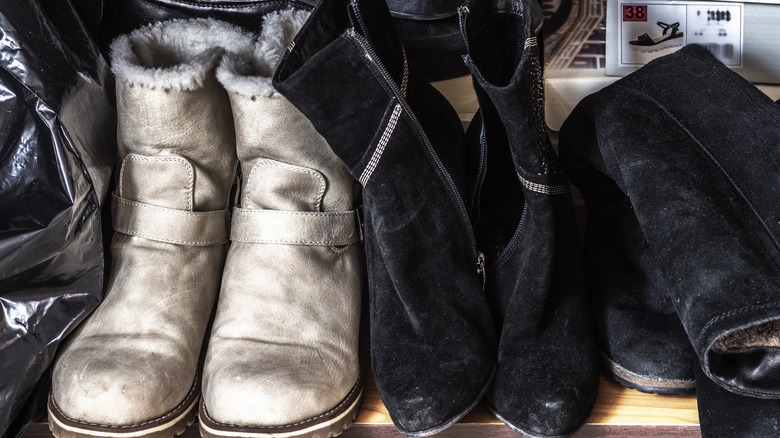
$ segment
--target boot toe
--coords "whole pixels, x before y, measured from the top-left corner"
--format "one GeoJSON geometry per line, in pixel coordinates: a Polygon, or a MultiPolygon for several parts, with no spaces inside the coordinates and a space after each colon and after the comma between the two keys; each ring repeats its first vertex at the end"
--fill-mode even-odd
{"type": "Polygon", "coordinates": [[[395,398],[385,390],[382,399],[391,415],[398,430],[403,434],[410,437],[431,435],[443,430],[466,414],[478,400],[470,397],[460,400],[451,391],[443,390],[439,393],[442,397],[432,398],[427,391],[416,394],[406,394],[395,398]]]}
{"type": "Polygon", "coordinates": [[[52,405],[63,416],[73,421],[103,426],[132,426],[158,419],[169,413],[188,399],[188,391],[193,392],[192,377],[185,377],[187,371],[178,366],[175,355],[149,353],[140,355],[136,352],[115,350],[107,354],[99,348],[73,349],[61,357],[54,369],[52,384],[52,405]]]}
{"type": "Polygon", "coordinates": [[[664,315],[639,316],[633,311],[631,314],[616,314],[605,321],[605,330],[610,336],[604,336],[600,346],[602,350],[601,359],[606,372],[615,380],[624,386],[648,393],[657,393],[667,395],[685,395],[693,393],[695,387],[693,366],[696,354],[676,314],[664,315]]]}
{"type": "Polygon", "coordinates": [[[358,376],[337,375],[321,361],[287,355],[280,358],[271,354],[245,358],[222,354],[210,357],[204,370],[203,403],[209,419],[216,424],[243,427],[271,427],[286,426],[308,421],[333,409],[344,399],[356,383],[358,376]]]}
{"type": "MultiPolygon", "coordinates": [[[[598,364],[596,360],[581,359],[575,363],[561,361],[560,358],[568,356],[560,352],[542,355],[540,350],[535,353],[514,356],[522,359],[510,364],[500,363],[496,376],[486,398],[490,408],[498,418],[519,433],[533,437],[566,437],[576,432],[586,421],[595,402],[599,380],[598,364]]],[[[569,352],[572,357],[577,353],[569,352]]]]}
{"type": "Polygon", "coordinates": [[[579,402],[573,401],[578,395],[572,394],[561,394],[557,397],[550,396],[545,399],[528,400],[520,406],[512,408],[488,406],[490,410],[500,419],[511,428],[522,435],[535,438],[558,438],[571,436],[584,424],[587,419],[590,410],[583,409],[579,402]]]}
{"type": "Polygon", "coordinates": [[[473,355],[471,360],[465,359],[472,355],[463,353],[463,361],[451,361],[434,370],[421,368],[418,363],[410,362],[389,367],[385,366],[375,367],[374,373],[382,376],[377,381],[379,392],[398,430],[406,436],[425,436],[434,434],[446,428],[464,416],[479,402],[487,388],[492,370],[492,363],[480,359],[479,355],[473,355]]]}

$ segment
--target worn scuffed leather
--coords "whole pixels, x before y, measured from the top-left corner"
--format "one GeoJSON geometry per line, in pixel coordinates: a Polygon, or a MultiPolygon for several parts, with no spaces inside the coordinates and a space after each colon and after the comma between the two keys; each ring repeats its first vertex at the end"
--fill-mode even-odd
{"type": "Polygon", "coordinates": [[[114,69],[117,75],[118,145],[117,187],[114,196],[114,223],[116,230],[111,243],[112,263],[105,300],[62,350],[54,368],[50,412],[55,414],[56,424],[82,428],[75,433],[85,435],[120,432],[132,425],[141,430],[153,421],[167,421],[167,414],[193,408],[198,392],[197,370],[201,347],[221,279],[228,237],[227,206],[237,163],[229,99],[217,82],[214,70],[223,50],[210,48],[215,41],[204,39],[185,42],[190,48],[183,50],[179,39],[190,31],[216,40],[229,34],[215,35],[212,22],[176,23],[141,30],[115,43],[114,69]],[[119,50],[120,45],[129,45],[131,50],[119,50]],[[131,68],[116,68],[131,63],[131,68]]]}
{"type": "MultiPolygon", "coordinates": [[[[364,258],[353,195],[354,180],[342,162],[304,116],[270,86],[270,78],[262,74],[273,71],[273,55],[259,50],[243,56],[253,65],[242,67],[239,59],[220,70],[220,80],[230,92],[242,178],[239,201],[233,215],[231,239],[217,311],[205,363],[201,423],[206,436],[226,434],[231,427],[250,431],[260,429],[266,433],[303,424],[316,429],[329,412],[344,411],[344,418],[331,425],[321,425],[338,433],[352,422],[357,411],[357,396],[362,388],[359,382],[358,341],[361,294],[364,288],[364,258]]],[[[267,18],[259,44],[288,37],[282,29],[271,35],[268,19],[278,19],[286,30],[309,13],[285,12],[267,18]]],[[[277,45],[279,58],[289,41],[277,45]]],[[[301,431],[293,436],[313,436],[301,431]]]]}

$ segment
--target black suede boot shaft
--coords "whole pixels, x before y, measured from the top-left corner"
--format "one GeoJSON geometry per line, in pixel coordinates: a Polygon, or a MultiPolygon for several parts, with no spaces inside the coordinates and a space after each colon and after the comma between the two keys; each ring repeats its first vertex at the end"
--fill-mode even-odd
{"type": "MultiPolygon", "coordinates": [[[[580,188],[588,206],[612,202],[625,203],[620,214],[631,215],[646,240],[648,251],[647,263],[643,264],[648,282],[660,275],[667,291],[706,374],[713,382],[738,394],[763,398],[780,398],[780,220],[780,108],[763,93],[715,59],[705,48],[691,45],[659,59],[582,101],[565,122],[560,132],[561,156],[573,182],[580,188]]],[[[671,342],[658,353],[675,358],[677,346],[671,342]]],[[[637,254],[626,254],[627,259],[638,258],[637,254]]],[[[621,330],[634,330],[630,323],[621,330]]]]}
{"type": "Polygon", "coordinates": [[[275,73],[274,86],[307,116],[362,185],[368,271],[370,331],[372,365],[379,393],[399,431],[409,436],[430,435],[446,428],[467,413],[481,398],[493,373],[496,351],[494,326],[484,294],[479,254],[463,198],[469,178],[461,124],[454,110],[436,90],[407,71],[404,50],[394,33],[389,12],[383,2],[327,0],[317,6],[275,73]]]}
{"type": "Polygon", "coordinates": [[[468,51],[465,61],[472,74],[481,111],[469,126],[468,140],[483,145],[483,182],[477,201],[476,227],[480,246],[485,254],[488,272],[486,290],[500,334],[497,372],[486,398],[489,407],[502,421],[521,434],[534,437],[563,437],[576,432],[588,418],[595,401],[599,377],[597,353],[593,332],[583,300],[585,288],[579,242],[569,185],[547,135],[544,113],[543,79],[535,32],[532,26],[532,1],[510,0],[502,3],[477,1],[467,2],[460,10],[461,24],[468,51]]]}
{"type": "Polygon", "coordinates": [[[399,36],[405,48],[409,64],[416,74],[428,81],[438,81],[468,74],[460,56],[465,50],[459,31],[457,9],[463,0],[386,0],[389,9],[399,36]]]}

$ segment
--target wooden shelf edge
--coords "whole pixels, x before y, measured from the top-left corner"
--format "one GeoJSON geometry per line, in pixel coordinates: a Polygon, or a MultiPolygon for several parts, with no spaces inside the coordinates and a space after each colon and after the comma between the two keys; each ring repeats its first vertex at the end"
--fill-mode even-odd
{"type": "MultiPolygon", "coordinates": [[[[579,438],[621,438],[636,437],[651,438],[655,437],[674,438],[700,438],[699,426],[695,425],[655,425],[638,427],[634,426],[606,424],[586,424],[575,436],[579,438]]],[[[441,438],[519,438],[518,434],[503,424],[471,424],[457,423],[444,431],[434,436],[441,438]]],[[[356,424],[342,433],[339,438],[404,438],[392,424],[356,424]]],[[[31,425],[25,433],[24,438],[53,438],[47,423],[36,423],[31,425]]],[[[180,438],[200,438],[199,425],[195,423],[186,429],[180,438]]]]}

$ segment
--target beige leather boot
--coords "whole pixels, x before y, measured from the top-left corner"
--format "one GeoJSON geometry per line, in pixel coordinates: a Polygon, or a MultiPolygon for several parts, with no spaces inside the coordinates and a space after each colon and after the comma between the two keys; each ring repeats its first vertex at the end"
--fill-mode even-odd
{"type": "Polygon", "coordinates": [[[232,27],[212,21],[172,21],[137,30],[113,43],[112,65],[117,77],[118,135],[118,179],[113,201],[112,265],[105,300],[71,338],[55,363],[49,406],[49,424],[56,437],[168,437],[182,432],[194,419],[200,388],[197,369],[202,345],[220,283],[228,240],[228,201],[237,166],[234,131],[228,95],[215,79],[215,69],[225,50],[218,48],[243,36],[232,27]]]}
{"type": "Polygon", "coordinates": [[[354,181],[345,165],[337,158],[304,116],[270,86],[272,73],[290,41],[308,13],[287,11],[267,16],[255,50],[240,57],[228,57],[218,71],[219,80],[229,92],[237,135],[237,148],[242,175],[239,205],[233,212],[231,240],[218,306],[204,367],[200,419],[201,433],[206,437],[326,437],[338,435],[354,421],[363,392],[358,363],[358,336],[361,292],[364,286],[364,259],[353,195],[354,181]]]}

